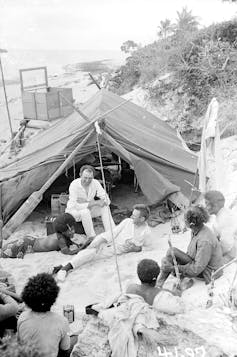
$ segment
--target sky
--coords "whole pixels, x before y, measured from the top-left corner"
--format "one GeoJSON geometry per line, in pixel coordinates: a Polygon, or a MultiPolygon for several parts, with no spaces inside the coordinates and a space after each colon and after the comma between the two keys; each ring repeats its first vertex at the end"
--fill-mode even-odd
{"type": "Polygon", "coordinates": [[[87,49],[100,50],[105,49],[118,50],[124,41],[131,40],[143,45],[156,40],[157,27],[160,21],[166,18],[175,20],[177,11],[180,11],[185,5],[197,17],[201,25],[208,25],[212,23],[227,20],[237,15],[237,3],[232,4],[221,0],[0,0],[0,12],[1,16],[0,27],[0,48],[17,49],[87,49]]]}

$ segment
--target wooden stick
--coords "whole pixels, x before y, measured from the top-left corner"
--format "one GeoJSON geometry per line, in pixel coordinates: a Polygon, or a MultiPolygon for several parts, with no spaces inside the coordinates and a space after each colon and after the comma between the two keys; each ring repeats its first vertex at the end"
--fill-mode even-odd
{"type": "Polygon", "coordinates": [[[230,265],[237,261],[237,257],[236,257],[229,262],[225,264],[221,267],[215,271],[212,271],[211,278],[211,282],[209,294],[209,298],[207,302],[206,307],[207,308],[211,307],[213,305],[214,291],[213,293],[214,288],[215,280],[214,278],[216,274],[223,270],[230,265]]]}
{"type": "Polygon", "coordinates": [[[237,277],[237,267],[236,265],[236,269],[232,282],[231,282],[228,294],[228,299],[231,303],[232,309],[234,306],[234,301],[233,297],[234,285],[236,281],[237,277]]]}
{"type": "Polygon", "coordinates": [[[207,308],[211,307],[213,305],[214,289],[214,284],[215,280],[214,279],[214,274],[212,270],[211,276],[211,280],[210,289],[208,295],[209,295],[209,299],[207,300],[206,307],[207,308]]]}
{"type": "Polygon", "coordinates": [[[177,283],[177,287],[180,287],[181,279],[180,280],[180,275],[177,262],[174,252],[173,247],[171,242],[171,238],[169,234],[168,243],[170,248],[171,254],[173,260],[175,272],[178,282],[177,283]]]}
{"type": "Polygon", "coordinates": [[[3,241],[3,234],[2,230],[3,226],[2,208],[2,186],[0,183],[0,252],[1,252],[3,241]]]}
{"type": "Polygon", "coordinates": [[[90,122],[90,121],[89,117],[88,117],[71,103],[66,97],[59,92],[59,96],[71,106],[85,121],[90,122]]]}
{"type": "Polygon", "coordinates": [[[101,88],[100,85],[98,83],[94,78],[91,73],[88,73],[92,81],[97,87],[100,91],[101,88]]]}

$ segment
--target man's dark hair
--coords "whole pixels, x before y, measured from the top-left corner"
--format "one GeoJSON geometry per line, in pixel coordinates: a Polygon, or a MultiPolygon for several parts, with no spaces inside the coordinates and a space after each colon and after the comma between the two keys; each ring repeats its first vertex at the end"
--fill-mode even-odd
{"type": "Polygon", "coordinates": [[[94,167],[90,165],[83,165],[80,169],[80,176],[82,175],[85,170],[87,170],[93,173],[93,176],[95,176],[95,172],[96,174],[94,167]]]}
{"type": "Polygon", "coordinates": [[[209,220],[209,216],[205,208],[201,206],[193,206],[188,209],[185,214],[185,220],[189,225],[190,226],[200,227],[209,220]]]}
{"type": "Polygon", "coordinates": [[[151,259],[144,259],[140,261],[137,267],[137,274],[139,278],[142,283],[153,284],[155,283],[160,272],[160,268],[156,261],[155,261],[151,259]]]}
{"type": "Polygon", "coordinates": [[[62,233],[67,231],[68,230],[68,226],[66,225],[69,225],[69,227],[73,227],[74,226],[76,222],[74,218],[71,214],[67,213],[65,213],[60,215],[54,220],[54,224],[55,232],[58,233],[62,233]]]}
{"type": "Polygon", "coordinates": [[[150,210],[149,207],[145,206],[147,205],[141,204],[137,204],[133,206],[133,210],[138,210],[140,212],[140,216],[145,218],[146,221],[148,219],[150,214],[150,210]]]}
{"type": "Polygon", "coordinates": [[[45,312],[50,311],[51,307],[55,302],[57,298],[59,292],[59,288],[55,280],[51,274],[42,273],[30,278],[24,288],[22,294],[22,299],[29,308],[36,312],[45,312]]]}
{"type": "Polygon", "coordinates": [[[219,191],[215,190],[209,190],[211,191],[207,191],[204,195],[204,197],[207,201],[214,202],[222,202],[224,206],[225,200],[225,198],[223,194],[219,191]]]}

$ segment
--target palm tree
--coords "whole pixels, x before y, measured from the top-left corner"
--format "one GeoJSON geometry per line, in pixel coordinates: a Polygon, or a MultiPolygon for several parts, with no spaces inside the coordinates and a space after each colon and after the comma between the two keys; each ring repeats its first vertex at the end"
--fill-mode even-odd
{"type": "Polygon", "coordinates": [[[188,7],[183,7],[181,11],[182,12],[177,11],[177,15],[178,17],[176,20],[176,31],[179,32],[193,32],[197,30],[198,28],[199,23],[196,16],[193,15],[191,9],[190,11],[186,8],[188,7]]]}
{"type": "Polygon", "coordinates": [[[161,19],[160,24],[158,27],[158,31],[157,33],[158,37],[165,39],[170,35],[173,33],[174,29],[174,25],[172,24],[170,19],[165,19],[163,22],[161,19]]]}

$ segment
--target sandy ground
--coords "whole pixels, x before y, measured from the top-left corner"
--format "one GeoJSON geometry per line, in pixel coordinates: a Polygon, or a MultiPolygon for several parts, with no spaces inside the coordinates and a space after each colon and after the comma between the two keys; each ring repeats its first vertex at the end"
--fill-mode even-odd
{"type": "MultiPolygon", "coordinates": [[[[182,327],[187,328],[198,334],[203,338],[208,339],[209,343],[217,346],[222,349],[231,356],[237,353],[237,348],[236,344],[237,332],[233,329],[236,325],[231,322],[228,309],[223,308],[222,300],[217,296],[227,288],[234,274],[236,267],[231,265],[226,271],[224,276],[217,281],[215,287],[215,293],[214,306],[210,309],[206,310],[206,304],[208,297],[207,286],[202,281],[196,281],[193,287],[183,293],[183,298],[186,304],[186,313],[181,316],[169,317],[168,321],[173,324],[178,324],[182,327]]],[[[64,304],[74,304],[76,315],[76,321],[71,326],[72,331],[78,331],[80,323],[77,319],[84,310],[86,305],[99,302],[112,294],[119,293],[119,287],[114,257],[109,259],[92,262],[70,273],[64,283],[60,284],[60,293],[54,309],[62,314],[64,304]]],[[[148,242],[144,251],[140,253],[132,253],[118,257],[119,266],[123,290],[125,289],[128,283],[137,281],[136,272],[137,263],[144,258],[150,258],[155,259],[159,264],[168,247],[167,234],[170,230],[170,222],[160,225],[152,229],[152,235],[148,242]]],[[[20,293],[24,285],[30,276],[40,272],[48,272],[51,267],[68,261],[66,256],[58,252],[51,252],[47,253],[36,253],[26,255],[23,260],[17,259],[1,259],[1,266],[13,274],[15,280],[17,292],[20,293]]],[[[35,234],[42,235],[44,231],[44,225],[30,222],[25,222],[19,231],[19,236],[25,232],[31,232],[35,234]]],[[[190,232],[186,232],[178,235],[172,235],[172,241],[175,246],[185,251],[190,238],[190,232]]],[[[171,287],[175,279],[171,277],[166,283],[166,287],[171,287]]]]}

